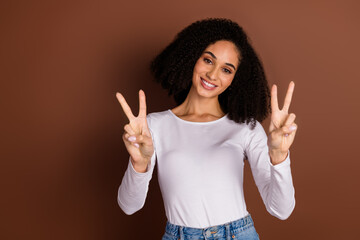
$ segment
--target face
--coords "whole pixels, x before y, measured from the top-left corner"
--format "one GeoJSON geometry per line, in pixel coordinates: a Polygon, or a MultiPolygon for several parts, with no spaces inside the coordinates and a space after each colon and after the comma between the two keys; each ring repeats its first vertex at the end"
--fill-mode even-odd
{"type": "Polygon", "coordinates": [[[201,56],[197,61],[194,67],[193,74],[192,84],[198,94],[204,97],[216,97],[224,91],[231,83],[234,77],[239,64],[240,54],[235,44],[229,41],[221,40],[208,46],[204,51],[201,56]]]}

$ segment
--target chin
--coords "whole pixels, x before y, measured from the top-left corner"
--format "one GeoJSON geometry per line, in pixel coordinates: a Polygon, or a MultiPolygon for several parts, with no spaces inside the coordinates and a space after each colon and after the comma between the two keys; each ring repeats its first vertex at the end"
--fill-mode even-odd
{"type": "Polygon", "coordinates": [[[220,94],[222,93],[220,92],[216,89],[215,89],[211,91],[205,89],[201,86],[199,86],[199,88],[197,90],[198,95],[199,95],[203,97],[211,98],[218,97],[219,93],[220,94]]]}

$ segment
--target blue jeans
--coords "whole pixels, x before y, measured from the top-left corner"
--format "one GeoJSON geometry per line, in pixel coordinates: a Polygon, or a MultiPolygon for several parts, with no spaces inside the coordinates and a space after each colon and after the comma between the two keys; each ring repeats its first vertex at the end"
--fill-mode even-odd
{"type": "Polygon", "coordinates": [[[252,218],[251,218],[250,214],[243,218],[224,224],[210,227],[206,228],[193,228],[182,226],[172,224],[167,221],[165,230],[165,234],[163,235],[162,240],[237,240],[241,239],[252,240],[259,240],[259,236],[256,231],[254,225],[252,218]]]}

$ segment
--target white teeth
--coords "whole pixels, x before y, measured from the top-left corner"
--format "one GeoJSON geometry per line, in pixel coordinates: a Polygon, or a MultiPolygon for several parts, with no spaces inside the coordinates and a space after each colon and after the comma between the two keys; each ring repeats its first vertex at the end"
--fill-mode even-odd
{"type": "Polygon", "coordinates": [[[201,79],[204,84],[210,87],[216,87],[216,85],[211,84],[206,81],[202,79],[201,79]]]}

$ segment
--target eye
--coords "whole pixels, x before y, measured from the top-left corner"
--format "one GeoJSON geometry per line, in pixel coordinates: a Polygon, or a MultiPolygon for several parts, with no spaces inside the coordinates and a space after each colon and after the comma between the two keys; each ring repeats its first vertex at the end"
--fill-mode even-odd
{"type": "Polygon", "coordinates": [[[233,73],[228,69],[226,68],[222,69],[225,70],[223,71],[229,74],[233,73]]]}
{"type": "Polygon", "coordinates": [[[208,58],[204,58],[204,60],[205,62],[210,64],[211,63],[213,62],[209,59],[208,58]]]}

